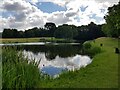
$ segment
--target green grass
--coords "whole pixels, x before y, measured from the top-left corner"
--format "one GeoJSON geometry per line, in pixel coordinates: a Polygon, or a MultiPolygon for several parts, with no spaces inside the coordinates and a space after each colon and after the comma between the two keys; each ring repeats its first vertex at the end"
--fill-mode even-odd
{"type": "Polygon", "coordinates": [[[15,43],[28,42],[39,42],[40,38],[2,38],[0,39],[1,43],[15,43]]]}
{"type": "Polygon", "coordinates": [[[91,41],[89,42],[93,45],[91,46],[95,46],[99,47],[102,42],[103,46],[100,48],[104,51],[103,52],[94,56],[92,63],[85,68],[81,68],[80,70],[73,72],[67,72],[61,75],[60,77],[53,80],[50,80],[48,79],[40,82],[40,87],[46,87],[57,88],[61,87],[65,88],[118,88],[118,54],[115,54],[114,51],[114,47],[118,47],[118,39],[108,38],[99,38],[94,41],[96,42],[91,41]]]}
{"type": "Polygon", "coordinates": [[[67,42],[75,42],[75,40],[74,40],[60,39],[52,37],[43,37],[39,38],[1,38],[0,40],[1,42],[0,43],[20,43],[33,42],[64,42],[62,43],[67,42]]]}
{"type": "Polygon", "coordinates": [[[94,41],[87,41],[91,43],[92,47],[99,47],[101,48],[103,52],[100,53],[95,55],[91,64],[84,68],[82,68],[73,72],[65,72],[55,79],[51,79],[47,76],[40,76],[38,68],[33,64],[35,63],[28,64],[27,61],[22,58],[22,56],[19,57],[17,56],[15,51],[11,49],[12,50],[7,49],[3,49],[2,57],[3,63],[3,74],[2,72],[3,78],[3,83],[2,81],[3,87],[28,87],[47,88],[118,88],[118,54],[115,54],[114,48],[117,47],[118,47],[118,39],[111,38],[107,38],[103,37],[104,38],[99,38],[94,41]],[[101,47],[100,45],[102,42],[103,46],[101,47]]]}

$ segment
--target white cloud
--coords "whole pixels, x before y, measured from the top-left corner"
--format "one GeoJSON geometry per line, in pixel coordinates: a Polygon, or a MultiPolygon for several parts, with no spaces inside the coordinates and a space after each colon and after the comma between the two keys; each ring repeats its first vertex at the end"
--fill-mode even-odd
{"type": "Polygon", "coordinates": [[[67,18],[64,13],[66,13],[62,11],[60,12],[56,12],[52,13],[49,17],[48,15],[48,20],[47,18],[48,22],[53,22],[57,24],[58,25],[69,22],[70,21],[71,21],[68,16],[67,18]]]}
{"type": "Polygon", "coordinates": [[[72,17],[78,14],[79,10],[79,9],[76,11],[72,9],[69,9],[69,10],[65,12],[65,15],[68,17],[72,17]]]}
{"type": "MultiPolygon", "coordinates": [[[[4,12],[9,12],[7,13],[11,15],[10,16],[6,18],[7,22],[7,26],[5,27],[1,27],[1,29],[4,28],[11,28],[24,29],[36,26],[40,26],[39,27],[44,24],[44,20],[42,18],[44,14],[43,12],[36,7],[32,5],[28,2],[27,2],[24,0],[16,0],[18,1],[14,0],[6,1],[4,0],[4,2],[2,6],[2,9],[4,9],[4,12]],[[14,14],[11,13],[14,12],[14,14]]],[[[6,23],[4,22],[2,21],[2,23],[6,23]]]]}
{"type": "Polygon", "coordinates": [[[10,28],[25,29],[35,27],[43,27],[46,22],[53,22],[57,25],[60,25],[65,23],[68,24],[73,24],[78,26],[81,25],[86,25],[90,23],[92,21],[96,23],[96,24],[100,24],[105,23],[105,20],[103,18],[107,13],[107,9],[108,7],[118,3],[120,1],[118,0],[4,0],[1,2],[0,0],[0,13],[3,12],[9,14],[7,17],[5,14],[0,14],[0,31],[2,31],[4,27],[5,28],[10,28]],[[36,4],[39,2],[51,2],[60,6],[65,7],[66,7],[67,10],[65,11],[59,11],[51,13],[45,13],[43,12],[39,9],[38,8],[36,4]]]}
{"type": "Polygon", "coordinates": [[[2,18],[0,15],[0,31],[4,30],[3,29],[3,28],[8,27],[9,27],[8,22],[9,21],[5,18],[2,18]]]}

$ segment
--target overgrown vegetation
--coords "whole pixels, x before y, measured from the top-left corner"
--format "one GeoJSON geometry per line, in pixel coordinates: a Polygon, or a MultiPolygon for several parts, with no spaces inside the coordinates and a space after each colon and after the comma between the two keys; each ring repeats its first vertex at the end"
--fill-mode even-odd
{"type": "Polygon", "coordinates": [[[29,63],[28,65],[28,61],[26,58],[25,60],[23,56],[20,52],[19,56],[17,53],[18,53],[15,49],[11,48],[3,47],[2,52],[2,87],[5,88],[33,88],[37,87],[40,79],[40,73],[36,63],[34,61],[29,63]]]}
{"type": "Polygon", "coordinates": [[[101,47],[99,46],[92,46],[90,42],[91,41],[88,41],[84,43],[83,46],[82,52],[83,54],[87,54],[92,57],[97,54],[102,52],[101,47]]]}

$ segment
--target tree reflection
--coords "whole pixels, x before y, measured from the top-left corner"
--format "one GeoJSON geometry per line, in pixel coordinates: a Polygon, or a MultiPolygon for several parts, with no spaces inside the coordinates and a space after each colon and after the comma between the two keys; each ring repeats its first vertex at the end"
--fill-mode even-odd
{"type": "Polygon", "coordinates": [[[32,53],[37,54],[41,52],[41,53],[45,53],[45,55],[48,60],[52,60],[55,59],[55,58],[57,55],[62,58],[75,56],[77,54],[81,54],[81,47],[82,49],[81,45],[71,45],[66,44],[62,45],[29,45],[17,46],[17,49],[20,50],[24,50],[34,52],[32,53]]]}

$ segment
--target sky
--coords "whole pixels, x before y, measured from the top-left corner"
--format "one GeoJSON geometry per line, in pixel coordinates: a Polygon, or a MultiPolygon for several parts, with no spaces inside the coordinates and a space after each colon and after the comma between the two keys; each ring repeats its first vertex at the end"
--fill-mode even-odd
{"type": "Polygon", "coordinates": [[[118,0],[0,0],[0,32],[2,32],[4,28],[14,28],[20,30],[26,30],[35,27],[44,27],[45,23],[48,22],[52,22],[56,24],[56,26],[64,24],[73,24],[77,26],[86,25],[90,23],[91,22],[93,22],[97,24],[101,24],[105,23],[104,17],[107,13],[107,11],[108,7],[113,6],[113,5],[118,3],[120,1],[118,0]]]}

